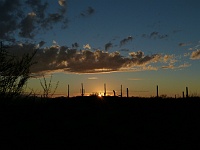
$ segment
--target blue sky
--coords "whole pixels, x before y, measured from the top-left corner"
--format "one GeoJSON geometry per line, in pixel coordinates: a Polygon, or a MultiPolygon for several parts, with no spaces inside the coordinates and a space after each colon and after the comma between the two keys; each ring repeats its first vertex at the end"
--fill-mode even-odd
{"type": "Polygon", "coordinates": [[[199,27],[200,23],[199,16],[200,12],[198,0],[184,0],[180,1],[168,0],[73,0],[50,0],[52,1],[38,0],[33,2],[29,0],[0,0],[0,7],[4,15],[0,15],[1,19],[1,29],[0,38],[5,44],[9,42],[12,46],[11,51],[18,55],[37,49],[39,50],[35,59],[38,63],[31,70],[38,78],[31,79],[28,84],[29,89],[33,89],[37,92],[42,93],[39,80],[42,75],[46,75],[47,80],[51,74],[54,81],[59,83],[57,94],[67,95],[67,84],[70,84],[70,95],[74,96],[80,94],[80,84],[84,83],[87,95],[93,92],[103,93],[103,84],[107,83],[109,94],[112,95],[112,90],[119,92],[121,83],[123,85],[125,94],[126,88],[130,88],[130,96],[154,96],[156,84],[160,86],[160,94],[166,94],[170,96],[180,95],[187,85],[191,94],[200,93],[199,80],[200,39],[199,35],[200,31],[199,27]]]}

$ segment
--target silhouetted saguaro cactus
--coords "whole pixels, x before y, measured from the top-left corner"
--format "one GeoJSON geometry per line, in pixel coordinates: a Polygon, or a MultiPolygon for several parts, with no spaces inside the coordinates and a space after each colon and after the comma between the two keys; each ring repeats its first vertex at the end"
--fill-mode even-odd
{"type": "Polygon", "coordinates": [[[104,84],[104,96],[106,96],[106,84],[104,84]]]}
{"type": "Polygon", "coordinates": [[[127,97],[129,97],[129,92],[127,87],[127,97]]]}
{"type": "Polygon", "coordinates": [[[113,90],[114,96],[116,96],[115,90],[113,90]]]}
{"type": "Polygon", "coordinates": [[[188,87],[186,87],[186,98],[188,98],[188,87]]]}
{"type": "Polygon", "coordinates": [[[68,99],[69,97],[69,83],[68,85],[68,99]]]}
{"type": "Polygon", "coordinates": [[[159,97],[158,90],[158,84],[157,87],[157,99],[159,97]]]}
{"type": "Polygon", "coordinates": [[[84,96],[85,90],[83,87],[83,83],[81,83],[81,96],[84,96]]]}
{"type": "Polygon", "coordinates": [[[120,95],[122,98],[122,92],[123,94],[122,89],[122,84],[121,86],[121,95],[120,95]]]}

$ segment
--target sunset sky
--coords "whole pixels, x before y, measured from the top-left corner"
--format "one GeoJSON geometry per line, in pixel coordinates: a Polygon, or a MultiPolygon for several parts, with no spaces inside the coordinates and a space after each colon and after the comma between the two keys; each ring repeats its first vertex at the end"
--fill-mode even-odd
{"type": "Polygon", "coordinates": [[[200,21],[199,17],[200,11],[199,7],[200,5],[200,0],[94,0],[0,0],[0,39],[3,43],[12,45],[9,49],[10,52],[19,56],[25,53],[32,52],[37,48],[37,52],[34,61],[38,62],[30,68],[34,77],[29,80],[27,86],[27,91],[33,90],[35,93],[42,94],[42,88],[40,84],[43,74],[48,82],[52,74],[52,90],[56,87],[56,83],[59,82],[55,95],[59,95],[67,96],[67,85],[70,84],[70,96],[75,96],[80,95],[81,83],[83,83],[86,96],[94,92],[104,94],[104,83],[107,83],[107,95],[113,95],[113,89],[119,96],[121,84],[123,87],[123,95],[126,96],[126,88],[129,88],[129,96],[143,96],[147,97],[156,95],[156,86],[159,85],[159,94],[165,94],[169,96],[181,96],[186,86],[189,88],[189,95],[200,95],[200,21]]]}

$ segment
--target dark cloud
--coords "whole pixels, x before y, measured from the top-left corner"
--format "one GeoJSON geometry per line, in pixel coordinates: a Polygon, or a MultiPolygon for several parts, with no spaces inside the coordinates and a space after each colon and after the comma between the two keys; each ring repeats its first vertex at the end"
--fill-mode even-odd
{"type": "Polygon", "coordinates": [[[155,39],[163,39],[168,38],[169,35],[165,34],[160,34],[159,32],[155,31],[153,32],[152,32],[149,34],[143,34],[141,35],[143,39],[144,38],[155,39]]]}
{"type": "Polygon", "coordinates": [[[192,44],[190,43],[181,43],[177,44],[181,47],[187,46],[192,44]]]}
{"type": "Polygon", "coordinates": [[[80,46],[79,45],[76,41],[73,45],[72,43],[72,48],[76,49],[80,46]]]}
{"type": "Polygon", "coordinates": [[[20,43],[16,44],[10,45],[8,49],[7,49],[9,53],[12,53],[10,54],[18,57],[20,57],[27,53],[31,54],[32,53],[37,49],[39,45],[37,45],[33,43],[20,43]]]}
{"type": "Polygon", "coordinates": [[[132,62],[133,62],[138,65],[145,65],[149,63],[150,62],[158,62],[161,58],[163,59],[160,54],[154,54],[150,56],[148,55],[146,55],[145,57],[144,52],[140,51],[136,52],[132,52],[128,54],[132,57],[132,62]]]}
{"type": "Polygon", "coordinates": [[[95,11],[92,7],[88,7],[87,11],[89,15],[93,14],[95,11]]]}
{"type": "Polygon", "coordinates": [[[66,9],[67,9],[65,0],[59,0],[58,3],[60,4],[60,8],[54,11],[56,12],[52,13],[48,13],[48,9],[49,3],[48,1],[45,2],[41,0],[23,0],[25,1],[17,0],[1,0],[0,3],[0,11],[1,9],[0,18],[0,29],[1,27],[0,34],[0,40],[13,40],[17,36],[25,38],[30,38],[28,39],[34,38],[35,34],[39,32],[41,30],[45,30],[52,29],[55,23],[61,23],[61,27],[63,28],[67,27],[68,22],[66,14],[66,9]]]}
{"type": "Polygon", "coordinates": [[[110,42],[106,44],[105,45],[105,50],[108,51],[108,49],[112,48],[113,44],[110,42]]]}
{"type": "Polygon", "coordinates": [[[43,29],[47,29],[48,30],[53,28],[53,24],[54,25],[59,22],[62,22],[63,20],[63,26],[66,27],[67,27],[67,22],[68,24],[67,18],[65,21],[64,18],[63,14],[57,13],[50,13],[52,14],[48,14],[48,15],[45,19],[41,21],[41,26],[43,29]]]}
{"type": "Polygon", "coordinates": [[[1,9],[0,18],[1,18],[0,21],[0,39],[10,39],[14,37],[12,37],[13,31],[15,31],[18,27],[18,20],[21,16],[23,14],[21,10],[19,9],[21,5],[19,0],[7,0],[5,1],[0,1],[0,11],[1,9]]]}
{"type": "Polygon", "coordinates": [[[31,0],[27,0],[26,3],[32,10],[36,15],[37,13],[37,17],[39,18],[38,22],[40,22],[42,18],[43,20],[45,17],[45,12],[47,9],[49,4],[47,2],[43,3],[42,4],[41,0],[33,0],[35,1],[31,0]]]}
{"type": "Polygon", "coordinates": [[[33,13],[29,13],[26,17],[26,18],[23,19],[20,24],[20,30],[19,34],[21,37],[28,38],[33,38],[34,36],[33,32],[35,28],[34,21],[35,23],[35,18],[36,14],[32,12],[33,13]]]}
{"type": "Polygon", "coordinates": [[[178,45],[182,47],[182,46],[186,46],[188,44],[184,43],[179,43],[178,45]]]}
{"type": "Polygon", "coordinates": [[[58,9],[56,13],[50,13],[46,14],[48,13],[46,12],[49,5],[47,2],[42,3],[42,1],[40,0],[31,1],[33,0],[27,0],[26,2],[31,9],[32,7],[33,13],[34,11],[37,16],[37,23],[41,25],[44,28],[48,28],[46,27],[52,28],[52,23],[63,22],[63,23],[66,22],[66,19],[64,15],[66,12],[67,7],[66,7],[67,5],[65,0],[58,0],[59,5],[61,6],[60,9],[58,9]]]}
{"type": "Polygon", "coordinates": [[[152,32],[149,37],[151,38],[155,38],[154,39],[158,37],[159,33],[160,32],[152,32]]]}
{"type": "Polygon", "coordinates": [[[163,39],[168,37],[168,35],[166,34],[161,34],[158,32],[152,32],[149,37],[155,39],[163,39]]]}
{"type": "Polygon", "coordinates": [[[45,43],[46,42],[43,41],[39,42],[38,47],[42,47],[45,43]]]}
{"type": "Polygon", "coordinates": [[[128,42],[133,40],[133,37],[132,36],[128,36],[128,37],[123,39],[123,40],[120,41],[120,47],[124,45],[128,42]]]}
{"type": "MultiPolygon", "coordinates": [[[[161,64],[166,58],[160,54],[146,55],[141,51],[134,52],[130,52],[128,57],[124,57],[118,52],[114,52],[110,53],[105,51],[99,50],[92,50],[94,51],[83,49],[85,50],[78,50],[74,48],[70,48],[66,46],[59,46],[57,43],[52,45],[51,47],[47,47],[41,48],[41,46],[45,44],[42,40],[39,44],[27,44],[27,43],[12,45],[9,51],[18,56],[22,55],[25,53],[31,53],[37,49],[37,52],[35,56],[33,61],[38,63],[31,67],[32,73],[38,74],[48,72],[61,72],[88,73],[99,73],[103,72],[122,71],[138,71],[136,70],[138,67],[143,68],[139,70],[155,70],[157,69],[149,64],[160,62],[161,64]]],[[[169,59],[172,57],[166,57],[169,59]]]]}
{"type": "Polygon", "coordinates": [[[88,7],[88,8],[80,13],[81,16],[84,17],[92,15],[94,12],[95,14],[95,9],[91,7],[88,7]]]}
{"type": "Polygon", "coordinates": [[[162,35],[159,35],[159,39],[163,39],[168,37],[168,35],[166,34],[162,35]]]}

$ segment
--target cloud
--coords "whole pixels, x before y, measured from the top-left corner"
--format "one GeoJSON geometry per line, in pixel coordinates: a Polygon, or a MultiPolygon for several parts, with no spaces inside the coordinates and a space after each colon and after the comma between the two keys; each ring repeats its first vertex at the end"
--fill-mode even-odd
{"type": "Polygon", "coordinates": [[[88,44],[84,45],[83,44],[83,48],[89,50],[91,49],[91,46],[88,44]]]}
{"type": "Polygon", "coordinates": [[[184,57],[187,57],[191,55],[190,53],[184,53],[184,57]]]}
{"type": "Polygon", "coordinates": [[[174,69],[175,68],[173,64],[171,64],[167,66],[162,66],[162,69],[174,69]]]}
{"type": "Polygon", "coordinates": [[[191,45],[191,43],[180,43],[178,44],[180,47],[184,47],[190,45],[191,45]]]}
{"type": "Polygon", "coordinates": [[[150,38],[157,38],[159,34],[159,32],[154,32],[156,31],[152,32],[150,35],[150,38]]]}
{"type": "Polygon", "coordinates": [[[191,64],[187,63],[185,63],[180,65],[176,68],[180,69],[185,68],[191,66],[191,64]]]}
{"type": "Polygon", "coordinates": [[[112,48],[112,46],[113,46],[111,42],[110,42],[106,44],[105,45],[105,50],[108,51],[108,49],[112,48]]]}
{"type": "Polygon", "coordinates": [[[185,43],[179,43],[178,45],[182,47],[185,46],[187,46],[187,44],[185,43]]]}
{"type": "Polygon", "coordinates": [[[73,48],[77,49],[79,46],[79,45],[76,41],[73,45],[72,43],[72,48],[73,48]]]}
{"type": "Polygon", "coordinates": [[[91,7],[88,7],[87,12],[90,16],[92,14],[96,11],[91,7]]]}
{"type": "Polygon", "coordinates": [[[89,77],[88,80],[97,80],[99,78],[95,77],[89,77]]]}
{"type": "Polygon", "coordinates": [[[34,47],[37,49],[43,46],[46,42],[45,41],[41,41],[34,47]]]}
{"type": "Polygon", "coordinates": [[[163,61],[164,63],[175,64],[173,63],[177,62],[176,57],[173,53],[172,55],[164,55],[163,57],[163,61]]]}
{"type": "Polygon", "coordinates": [[[60,72],[83,73],[92,73],[115,72],[121,72],[153,70],[158,70],[159,66],[153,66],[153,64],[160,64],[168,62],[170,63],[174,58],[173,56],[169,55],[154,54],[150,55],[145,55],[143,51],[131,52],[130,51],[129,56],[126,57],[121,55],[120,52],[114,51],[116,52],[109,52],[97,49],[95,50],[86,49],[78,50],[75,48],[70,48],[66,46],[62,46],[58,45],[58,43],[54,41],[52,46],[48,47],[41,47],[45,43],[42,41],[37,44],[33,44],[21,43],[13,45],[9,48],[9,51],[16,55],[21,56],[25,53],[31,53],[37,49],[37,52],[35,56],[33,61],[37,63],[31,67],[31,72],[35,74],[47,73],[52,72],[60,72]]]}
{"type": "Polygon", "coordinates": [[[162,56],[159,54],[154,54],[150,56],[148,55],[146,55],[145,57],[144,52],[140,51],[136,52],[132,52],[128,54],[133,58],[131,60],[133,61],[131,62],[137,65],[146,65],[150,63],[150,62],[153,63],[160,61],[161,61],[162,56]]]}
{"type": "Polygon", "coordinates": [[[21,22],[20,25],[20,30],[19,34],[21,37],[28,38],[33,38],[34,36],[33,32],[35,28],[35,25],[34,25],[36,14],[33,12],[29,13],[28,14],[21,22]]]}
{"type": "Polygon", "coordinates": [[[128,37],[121,40],[120,43],[120,47],[124,45],[128,42],[133,40],[133,37],[132,36],[128,36],[128,37]]]}
{"type": "Polygon", "coordinates": [[[55,45],[57,45],[57,42],[54,40],[51,42],[55,45]]]}
{"type": "Polygon", "coordinates": [[[178,66],[173,65],[175,64],[170,64],[167,66],[162,66],[162,69],[180,69],[185,68],[191,66],[191,64],[187,63],[185,63],[178,66]]]}
{"type": "Polygon", "coordinates": [[[195,60],[200,59],[200,49],[197,50],[192,52],[190,58],[190,59],[195,60]]]}
{"type": "Polygon", "coordinates": [[[149,38],[158,39],[156,38],[160,39],[163,39],[168,37],[168,35],[166,34],[161,34],[158,32],[155,31],[151,33],[150,34],[149,38]]]}
{"type": "Polygon", "coordinates": [[[60,23],[61,27],[62,28],[63,28],[67,27],[68,21],[67,22],[66,9],[67,9],[66,5],[66,1],[62,0],[59,0],[60,8],[52,10],[49,9],[49,1],[35,0],[36,1],[31,0],[27,0],[23,1],[19,0],[3,0],[5,1],[0,1],[0,8],[1,12],[0,17],[0,29],[1,27],[0,36],[0,40],[4,40],[11,41],[15,42],[15,38],[20,37],[30,39],[34,38],[35,34],[40,32],[43,31],[51,29],[54,27],[55,23],[60,23]],[[49,13],[50,11],[55,12],[53,13],[49,13]]]}
{"type": "Polygon", "coordinates": [[[66,6],[66,1],[64,0],[58,0],[59,5],[62,6],[66,6]]]}
{"type": "Polygon", "coordinates": [[[198,41],[195,45],[195,46],[189,48],[189,50],[192,50],[190,51],[195,50],[199,50],[200,46],[200,41],[198,41]]]}
{"type": "MultiPolygon", "coordinates": [[[[46,14],[45,14],[49,5],[47,2],[42,3],[42,1],[40,0],[33,1],[31,0],[26,0],[26,7],[30,8],[36,15],[37,13],[38,21],[39,22],[43,21],[41,20],[45,18],[46,14]]],[[[22,3],[21,6],[23,6],[22,3]]]]}
{"type": "Polygon", "coordinates": [[[143,39],[144,38],[155,39],[163,39],[168,38],[169,35],[167,34],[160,34],[159,32],[155,31],[153,32],[152,32],[149,34],[142,34],[143,39]]]}
{"type": "Polygon", "coordinates": [[[18,26],[18,20],[20,17],[22,12],[21,11],[19,8],[20,6],[20,1],[18,0],[14,0],[10,1],[8,0],[6,1],[0,1],[0,11],[1,9],[0,18],[0,30],[1,28],[0,35],[0,39],[6,39],[8,40],[13,38],[11,33],[13,33],[13,31],[17,30],[18,26]],[[14,12],[15,9],[15,14],[14,12]]]}
{"type": "Polygon", "coordinates": [[[95,9],[90,6],[91,7],[89,7],[85,10],[80,13],[80,14],[82,17],[86,17],[91,15],[95,13],[95,9]]]}

